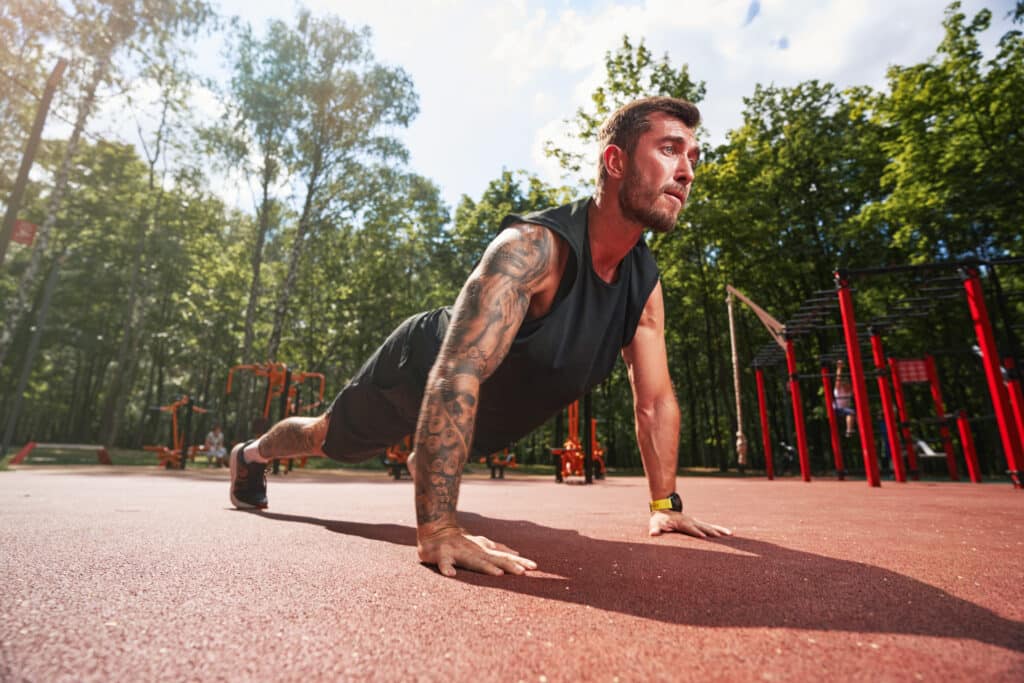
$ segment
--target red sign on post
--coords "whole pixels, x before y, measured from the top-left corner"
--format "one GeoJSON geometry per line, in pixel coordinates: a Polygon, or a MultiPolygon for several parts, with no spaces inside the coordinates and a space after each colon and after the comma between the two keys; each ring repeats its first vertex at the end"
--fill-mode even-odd
{"type": "Polygon", "coordinates": [[[909,359],[905,360],[896,360],[896,365],[898,378],[901,383],[924,383],[929,381],[926,363],[924,360],[916,359],[909,359]]]}
{"type": "Polygon", "coordinates": [[[16,220],[14,224],[11,239],[13,241],[30,247],[34,242],[38,226],[27,221],[21,220],[16,220]]]}

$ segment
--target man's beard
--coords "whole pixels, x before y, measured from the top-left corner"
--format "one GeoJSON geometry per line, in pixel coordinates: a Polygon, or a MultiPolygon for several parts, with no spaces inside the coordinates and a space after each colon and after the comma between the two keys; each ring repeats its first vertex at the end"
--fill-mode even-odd
{"type": "Polygon", "coordinates": [[[666,211],[658,208],[657,204],[659,199],[667,188],[649,189],[641,177],[639,172],[631,168],[627,173],[623,183],[620,187],[618,195],[620,209],[626,218],[660,233],[667,233],[672,231],[675,227],[679,212],[666,211]]]}

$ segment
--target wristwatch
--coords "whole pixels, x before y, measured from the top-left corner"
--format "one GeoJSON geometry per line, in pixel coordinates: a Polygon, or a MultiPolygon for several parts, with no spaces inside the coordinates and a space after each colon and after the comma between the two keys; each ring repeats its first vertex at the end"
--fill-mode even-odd
{"type": "Polygon", "coordinates": [[[651,501],[649,506],[651,512],[663,510],[671,510],[677,512],[682,512],[683,508],[682,500],[678,494],[679,493],[673,492],[668,497],[651,501]]]}

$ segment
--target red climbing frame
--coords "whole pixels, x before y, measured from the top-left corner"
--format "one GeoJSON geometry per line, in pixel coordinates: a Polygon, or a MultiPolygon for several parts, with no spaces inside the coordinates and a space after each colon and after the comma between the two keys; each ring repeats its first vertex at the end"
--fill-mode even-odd
{"type": "Polygon", "coordinates": [[[856,415],[862,448],[862,452],[868,484],[874,488],[881,485],[870,409],[865,380],[851,292],[848,279],[838,270],[835,275],[846,346],[856,409],[856,415]]]}
{"type": "Polygon", "coordinates": [[[763,369],[758,366],[755,371],[762,437],[765,455],[766,474],[769,480],[774,479],[773,459],[770,432],[766,402],[763,369]]]}
{"type": "Polygon", "coordinates": [[[1021,446],[1011,411],[1008,393],[1004,384],[992,327],[984,300],[978,268],[966,265],[962,270],[967,299],[978,342],[982,352],[982,359],[992,402],[1008,467],[1008,473],[1015,488],[1022,488],[1020,477],[1021,446]]]}
{"type": "Polygon", "coordinates": [[[789,385],[791,396],[796,433],[800,467],[803,481],[810,482],[811,476],[803,408],[797,370],[795,350],[792,339],[786,338],[786,357],[789,376],[789,385]]]}
{"type": "Polygon", "coordinates": [[[821,374],[824,391],[826,410],[830,430],[831,444],[834,456],[834,460],[837,476],[839,480],[845,480],[845,471],[840,436],[833,403],[833,390],[830,378],[830,371],[828,366],[823,365],[821,368],[821,374]]]}
{"type": "MultiPolygon", "coordinates": [[[[877,372],[877,381],[883,408],[883,415],[886,427],[886,433],[896,481],[902,483],[906,483],[906,474],[899,446],[900,441],[893,409],[892,396],[889,383],[890,374],[880,336],[877,332],[872,331],[871,342],[874,366],[877,372]]],[[[897,384],[899,379],[893,376],[892,381],[897,384]]]]}

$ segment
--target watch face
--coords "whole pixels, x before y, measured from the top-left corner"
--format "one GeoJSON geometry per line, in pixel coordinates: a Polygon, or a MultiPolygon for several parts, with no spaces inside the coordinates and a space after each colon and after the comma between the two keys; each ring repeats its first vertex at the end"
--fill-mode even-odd
{"type": "Polygon", "coordinates": [[[673,492],[669,497],[672,504],[672,510],[678,512],[682,512],[682,502],[680,497],[677,493],[673,492]]]}

